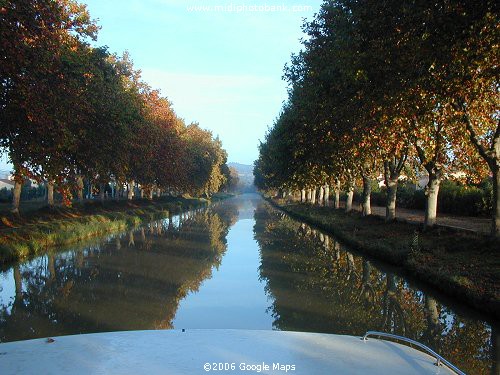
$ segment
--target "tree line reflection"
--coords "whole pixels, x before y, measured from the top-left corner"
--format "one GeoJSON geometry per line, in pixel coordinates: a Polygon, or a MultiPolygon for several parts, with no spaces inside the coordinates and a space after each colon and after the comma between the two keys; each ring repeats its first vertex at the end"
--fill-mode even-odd
{"type": "MultiPolygon", "coordinates": [[[[218,268],[227,249],[226,235],[239,216],[249,214],[230,200],[219,204],[170,217],[66,251],[52,253],[12,267],[0,273],[0,342],[70,334],[109,331],[171,328],[180,302],[190,293],[197,292],[203,281],[212,277],[213,268],[218,268]]],[[[410,337],[430,346],[468,373],[477,374],[498,371],[498,325],[455,310],[430,293],[421,291],[390,270],[383,269],[369,260],[347,250],[334,239],[263,204],[258,204],[255,213],[254,236],[259,244],[261,259],[259,274],[270,300],[267,312],[273,316],[275,329],[362,335],[368,330],[380,330],[410,337]]]]}
{"type": "Polygon", "coordinates": [[[261,250],[260,278],[266,282],[266,290],[273,301],[268,310],[274,318],[274,329],[334,333],[360,336],[369,330],[377,330],[405,336],[419,341],[432,348],[468,373],[475,374],[494,372],[498,371],[498,357],[494,354],[498,349],[498,327],[494,324],[458,314],[433,296],[411,286],[402,278],[389,271],[382,270],[372,264],[369,260],[348,251],[334,239],[267,206],[262,204],[256,211],[254,233],[261,250]]]}
{"type": "Polygon", "coordinates": [[[237,218],[237,209],[233,205],[215,205],[207,209],[200,209],[169,217],[88,245],[84,248],[52,253],[12,267],[1,274],[3,282],[3,295],[7,295],[7,284],[13,286],[11,296],[0,300],[0,342],[50,336],[107,331],[172,328],[172,323],[179,303],[188,293],[196,292],[203,281],[211,277],[213,267],[218,267],[226,250],[226,238],[229,228],[237,218]]]}

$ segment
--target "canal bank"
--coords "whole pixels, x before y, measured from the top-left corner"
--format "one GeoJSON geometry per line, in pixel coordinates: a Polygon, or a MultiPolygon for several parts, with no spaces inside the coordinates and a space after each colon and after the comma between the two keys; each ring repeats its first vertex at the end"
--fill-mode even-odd
{"type": "Polygon", "coordinates": [[[419,226],[397,221],[388,223],[377,217],[363,217],[357,212],[346,213],[342,210],[336,210],[330,207],[313,206],[304,204],[286,202],[282,200],[268,199],[271,204],[293,217],[330,233],[347,245],[368,255],[402,268],[404,272],[448,295],[458,299],[481,311],[498,319],[500,315],[500,258],[498,241],[477,233],[469,233],[443,228],[438,228],[423,232],[419,226]]]}
{"type": "MultiPolygon", "coordinates": [[[[142,199],[130,201],[88,201],[82,204],[76,204],[72,207],[43,208],[35,212],[31,212],[29,217],[13,215],[2,215],[0,233],[0,264],[21,260],[31,256],[42,254],[53,248],[79,242],[86,239],[123,230],[131,226],[137,226],[142,223],[202,206],[206,205],[211,201],[201,198],[162,197],[154,200],[142,199]]],[[[214,201],[227,198],[226,194],[214,197],[214,201]]]]}

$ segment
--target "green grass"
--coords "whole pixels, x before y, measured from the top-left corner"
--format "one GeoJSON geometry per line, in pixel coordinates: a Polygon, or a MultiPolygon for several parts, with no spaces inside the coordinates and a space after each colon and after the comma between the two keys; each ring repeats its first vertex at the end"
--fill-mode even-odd
{"type": "Polygon", "coordinates": [[[421,226],[397,221],[387,223],[381,218],[373,216],[363,217],[357,212],[348,213],[328,207],[321,207],[295,203],[287,203],[281,200],[272,200],[273,203],[293,217],[311,224],[330,233],[350,247],[397,266],[418,279],[447,294],[459,299],[479,310],[500,317],[500,245],[499,241],[480,234],[441,228],[433,229],[423,232],[421,226]]]}
{"type": "MultiPolygon", "coordinates": [[[[143,222],[161,218],[166,216],[170,213],[174,214],[182,211],[191,209],[209,203],[204,199],[163,197],[157,200],[109,201],[105,202],[91,201],[69,208],[58,207],[51,209],[44,207],[19,216],[11,214],[7,211],[1,212],[0,237],[0,263],[5,263],[21,260],[31,256],[44,253],[55,247],[76,243],[83,240],[126,229],[126,228],[136,226],[143,222]]],[[[215,197],[216,201],[227,197],[215,197]]]]}

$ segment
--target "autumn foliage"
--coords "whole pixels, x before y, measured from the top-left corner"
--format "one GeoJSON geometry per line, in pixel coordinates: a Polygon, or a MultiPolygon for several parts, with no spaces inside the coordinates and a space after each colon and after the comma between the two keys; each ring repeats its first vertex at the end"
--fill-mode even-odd
{"type": "Polygon", "coordinates": [[[473,183],[491,177],[493,189],[492,235],[500,237],[500,193],[499,45],[500,38],[498,1],[426,1],[326,0],[313,20],[304,24],[305,37],[302,52],[293,56],[283,75],[289,85],[289,99],[260,147],[260,156],[255,165],[256,182],[261,189],[279,190],[283,193],[300,192],[294,195],[313,201],[331,187],[342,183],[349,196],[345,208],[350,209],[349,194],[354,183],[363,183],[363,214],[370,214],[370,185],[377,176],[384,176],[387,194],[387,220],[395,219],[398,180],[404,175],[408,177],[427,176],[425,226],[430,227],[436,223],[437,201],[440,183],[447,178],[461,178],[473,183]]]}
{"type": "MultiPolygon", "coordinates": [[[[122,56],[110,54],[107,49],[91,46],[89,41],[96,40],[99,27],[91,18],[85,6],[72,0],[8,0],[0,2],[0,146],[7,152],[15,170],[16,183],[20,185],[25,177],[54,186],[68,205],[74,195],[82,199],[84,185],[90,194],[97,191],[104,200],[107,186],[112,184],[114,197],[132,197],[136,191],[146,197],[167,193],[203,195],[209,196],[220,189],[226,180],[225,167],[227,156],[219,140],[195,124],[186,124],[175,113],[169,100],[141,80],[140,71],[136,70],[127,52],[122,56]]],[[[19,200],[14,197],[14,211],[18,211],[19,200]]]]}

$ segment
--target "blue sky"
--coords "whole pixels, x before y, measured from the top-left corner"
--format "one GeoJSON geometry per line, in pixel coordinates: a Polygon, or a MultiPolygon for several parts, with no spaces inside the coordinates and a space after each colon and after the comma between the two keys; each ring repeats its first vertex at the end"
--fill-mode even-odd
{"type": "Polygon", "coordinates": [[[285,2],[288,9],[295,5],[310,6],[313,10],[299,11],[250,11],[251,6],[273,6],[284,5],[281,1],[249,0],[245,1],[231,0],[86,0],[91,16],[98,18],[101,26],[98,43],[109,46],[110,51],[118,53],[128,49],[137,68],[143,71],[143,79],[155,88],[159,88],[171,100],[178,115],[189,122],[196,121],[220,137],[229,155],[229,160],[250,164],[256,159],[258,140],[263,138],[267,128],[278,114],[282,103],[286,98],[286,85],[281,79],[284,64],[289,61],[290,53],[300,51],[301,26],[303,17],[311,18],[319,9],[321,0],[295,0],[285,2]],[[190,6],[214,7],[218,5],[226,6],[225,11],[189,11],[190,6]],[[247,11],[236,12],[237,6],[247,5],[247,11]]]}
{"type": "MultiPolygon", "coordinates": [[[[173,102],[176,113],[188,122],[196,121],[220,137],[231,161],[250,164],[256,159],[258,140],[263,138],[267,128],[279,113],[282,103],[286,98],[286,85],[281,79],[284,64],[289,61],[291,53],[300,51],[301,26],[303,17],[310,19],[319,9],[322,0],[291,0],[286,2],[277,0],[98,0],[85,0],[91,15],[102,26],[97,45],[107,45],[110,51],[120,54],[128,49],[137,69],[142,71],[144,80],[159,90],[173,102]],[[257,7],[286,5],[289,11],[259,11],[257,7]],[[221,6],[227,11],[194,11],[189,9],[194,6],[214,7],[221,6]],[[310,7],[310,9],[293,11],[292,6],[310,7]],[[238,8],[245,5],[247,10],[238,8]]],[[[0,170],[5,168],[5,156],[0,163],[0,170]]]]}

